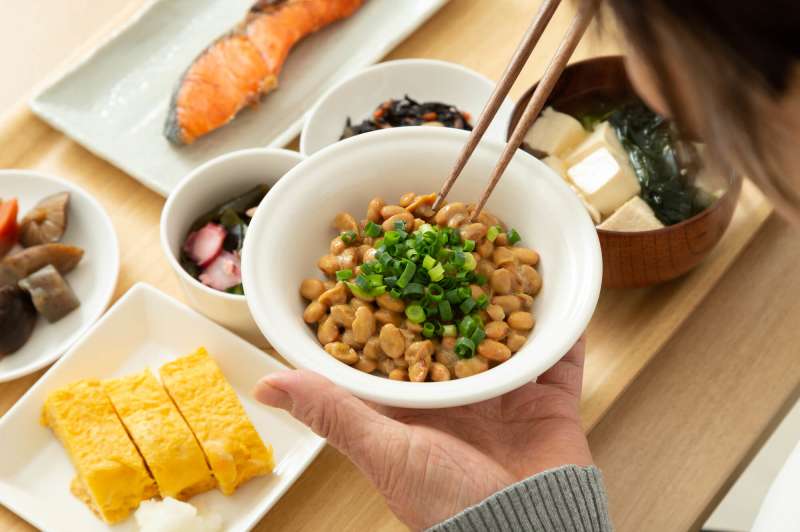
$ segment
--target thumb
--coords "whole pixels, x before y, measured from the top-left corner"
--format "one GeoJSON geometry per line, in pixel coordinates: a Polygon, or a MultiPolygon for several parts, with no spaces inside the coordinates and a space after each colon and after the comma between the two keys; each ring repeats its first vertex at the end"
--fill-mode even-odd
{"type": "MultiPolygon", "coordinates": [[[[285,410],[320,436],[327,438],[330,444],[346,455],[371,477],[373,473],[380,474],[388,456],[387,443],[393,441],[405,441],[405,426],[374,411],[361,401],[319,374],[306,370],[290,370],[269,374],[258,382],[253,392],[254,397],[262,403],[285,410]]],[[[379,485],[384,479],[372,478],[379,485]]]]}

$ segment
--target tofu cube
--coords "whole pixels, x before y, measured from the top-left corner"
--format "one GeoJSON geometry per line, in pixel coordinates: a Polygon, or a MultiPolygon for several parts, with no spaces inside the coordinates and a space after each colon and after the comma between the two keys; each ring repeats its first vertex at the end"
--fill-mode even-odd
{"type": "Polygon", "coordinates": [[[564,179],[573,191],[581,200],[589,213],[594,223],[597,224],[601,222],[602,218],[599,212],[592,205],[588,203],[583,195],[574,185],[570,180],[567,174],[567,166],[563,159],[553,155],[551,155],[541,160],[564,179]]]}
{"type": "Polygon", "coordinates": [[[583,141],[588,135],[578,120],[567,114],[555,111],[551,106],[544,110],[531,128],[526,134],[524,140],[531,148],[552,155],[563,157],[574,147],[583,141]]]}
{"type": "Polygon", "coordinates": [[[554,155],[550,155],[541,160],[561,177],[568,182],[567,171],[567,167],[565,162],[560,158],[554,155]]]}
{"type": "Polygon", "coordinates": [[[601,148],[605,148],[620,159],[627,160],[627,153],[621,143],[615,131],[608,121],[599,124],[590,135],[589,135],[565,157],[567,166],[572,166],[584,159],[589,155],[601,148]]]}
{"type": "Polygon", "coordinates": [[[568,168],[567,173],[568,177],[585,198],[603,217],[608,216],[633,196],[638,195],[640,191],[640,185],[630,165],[626,156],[624,160],[614,154],[608,148],[604,147],[593,152],[576,164],[568,168]]]}
{"type": "Polygon", "coordinates": [[[665,226],[655,215],[653,211],[650,207],[638,194],[629,200],[607,219],[597,227],[597,228],[611,231],[630,232],[654,230],[665,226]]]}

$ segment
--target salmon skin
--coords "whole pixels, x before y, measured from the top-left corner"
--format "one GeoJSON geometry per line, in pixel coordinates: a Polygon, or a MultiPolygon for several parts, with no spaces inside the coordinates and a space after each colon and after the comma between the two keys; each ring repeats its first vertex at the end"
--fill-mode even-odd
{"type": "Polygon", "coordinates": [[[276,88],[279,73],[292,47],[304,37],[338,20],[348,17],[361,7],[365,0],[259,0],[251,8],[243,21],[231,32],[217,40],[200,54],[181,77],[173,94],[163,132],[168,140],[179,145],[190,144],[198,138],[230,122],[241,109],[258,101],[260,97],[276,88]]]}

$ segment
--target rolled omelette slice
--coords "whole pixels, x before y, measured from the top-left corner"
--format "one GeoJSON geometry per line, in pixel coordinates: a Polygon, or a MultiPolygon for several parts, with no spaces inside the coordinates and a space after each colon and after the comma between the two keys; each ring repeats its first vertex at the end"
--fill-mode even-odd
{"type": "Polygon", "coordinates": [[[72,484],[72,492],[86,503],[106,522],[112,524],[123,520],[144,501],[158,495],[156,484],[150,476],[141,457],[118,417],[99,380],[88,379],[79,381],[54,391],[46,399],[43,412],[43,422],[51,427],[67,451],[77,471],[78,477],[72,484]]]}
{"type": "Polygon", "coordinates": [[[216,484],[206,463],[205,457],[192,432],[162,386],[148,369],[140,373],[103,382],[104,389],[117,413],[145,461],[155,480],[162,497],[171,497],[184,500],[194,495],[212,489],[216,484]]]}
{"type": "Polygon", "coordinates": [[[233,494],[237,487],[251,478],[270,473],[274,467],[272,449],[265,445],[246,414],[234,390],[224,376],[216,362],[210,357],[204,348],[200,348],[196,353],[180,358],[161,367],[160,374],[162,383],[200,443],[221,491],[227,495],[233,494]]]}

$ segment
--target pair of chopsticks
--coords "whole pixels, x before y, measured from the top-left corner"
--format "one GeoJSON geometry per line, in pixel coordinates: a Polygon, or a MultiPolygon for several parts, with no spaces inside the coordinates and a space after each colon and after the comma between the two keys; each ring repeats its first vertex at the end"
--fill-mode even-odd
{"type": "MultiPolygon", "coordinates": [[[[546,70],[505,147],[490,177],[489,183],[469,219],[474,219],[481,211],[523,140],[526,133],[538,117],[542,109],[594,15],[595,9],[595,2],[581,2],[576,13],[559,46],[549,63],[546,70]]],[[[551,19],[561,0],[544,0],[533,22],[523,37],[506,69],[481,114],[449,177],[440,191],[433,206],[435,211],[439,208],[461,173],[518,76],[551,19]]]]}

